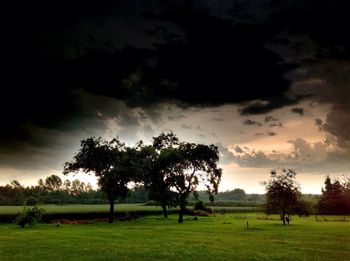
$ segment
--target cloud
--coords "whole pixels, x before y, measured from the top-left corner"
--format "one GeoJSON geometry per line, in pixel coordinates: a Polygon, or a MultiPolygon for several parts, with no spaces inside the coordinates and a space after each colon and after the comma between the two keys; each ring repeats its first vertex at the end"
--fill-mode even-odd
{"type": "Polygon", "coordinates": [[[323,126],[323,130],[328,132],[333,135],[337,137],[339,146],[342,147],[346,148],[350,150],[350,114],[350,106],[348,105],[333,105],[331,112],[327,115],[326,121],[323,126]]]}
{"type": "Polygon", "coordinates": [[[272,117],[274,116],[268,115],[267,117],[266,115],[264,120],[267,124],[267,122],[274,122],[279,121],[279,119],[272,117]]]}
{"type": "Polygon", "coordinates": [[[262,150],[257,150],[245,147],[244,150],[234,151],[233,152],[221,145],[219,147],[223,164],[237,163],[240,167],[255,168],[272,168],[287,167],[294,168],[300,171],[317,172],[337,172],[346,171],[350,166],[348,159],[350,155],[349,151],[337,147],[337,142],[335,138],[329,135],[324,141],[313,142],[309,142],[301,138],[288,141],[291,146],[289,152],[282,153],[272,149],[272,154],[262,150]]]}
{"type": "Polygon", "coordinates": [[[283,96],[276,98],[272,98],[263,102],[259,101],[252,102],[250,105],[244,106],[241,110],[240,108],[240,113],[243,115],[265,114],[277,109],[282,108],[287,106],[296,104],[302,100],[304,98],[308,96],[298,95],[296,95],[296,96],[292,98],[283,96]]]}
{"type": "Polygon", "coordinates": [[[224,119],[217,117],[211,119],[214,121],[222,122],[225,121],[224,119]]]}
{"type": "Polygon", "coordinates": [[[317,119],[316,125],[321,129],[337,137],[338,139],[338,145],[350,149],[350,134],[350,127],[348,123],[350,119],[350,106],[348,101],[350,100],[350,61],[325,60],[321,63],[308,65],[301,70],[296,71],[292,76],[295,83],[291,89],[293,93],[308,93],[313,95],[313,99],[319,103],[331,105],[331,110],[326,116],[324,120],[317,119]]]}
{"type": "Polygon", "coordinates": [[[249,119],[246,120],[242,122],[244,125],[254,125],[261,126],[262,124],[256,121],[249,119]]]}
{"type": "Polygon", "coordinates": [[[182,127],[184,129],[188,129],[189,130],[193,128],[191,125],[183,124],[182,127]]]}
{"type": "MultiPolygon", "coordinates": [[[[90,134],[119,135],[130,140],[146,135],[151,135],[162,120],[162,114],[169,104],[175,104],[183,109],[180,114],[166,116],[169,121],[179,121],[185,118],[186,109],[196,107],[200,109],[227,104],[238,104],[242,115],[264,115],[282,107],[292,106],[296,109],[302,99],[332,106],[329,114],[316,123],[319,128],[335,137],[337,145],[346,152],[350,147],[349,126],[350,74],[350,43],[347,33],[349,2],[338,0],[322,2],[316,0],[256,1],[248,1],[238,10],[231,10],[231,2],[227,1],[220,7],[211,1],[103,1],[98,4],[52,0],[49,4],[42,1],[22,5],[16,8],[15,19],[8,19],[11,43],[4,56],[7,71],[3,74],[9,78],[3,78],[0,107],[2,112],[0,134],[0,152],[2,164],[23,166],[35,161],[50,162],[46,155],[58,158],[56,151],[63,154],[68,143],[90,134]]],[[[280,121],[267,115],[264,122],[271,127],[282,126],[280,121]]],[[[229,122],[228,117],[212,116],[213,121],[229,122]]],[[[255,152],[258,156],[249,154],[247,162],[253,161],[254,157],[265,159],[261,153],[255,152]]],[[[335,159],[341,154],[332,154],[335,159]]],[[[300,110],[294,112],[303,115],[300,110]]]]}
{"type": "Polygon", "coordinates": [[[323,120],[319,118],[316,118],[315,120],[315,124],[318,128],[321,132],[323,128],[323,120]]]}
{"type": "Polygon", "coordinates": [[[283,128],[283,124],[280,122],[278,123],[272,123],[268,125],[271,127],[278,127],[283,128]]]}
{"type": "Polygon", "coordinates": [[[267,134],[269,136],[275,136],[278,134],[272,131],[268,131],[267,134]]]}
{"type": "Polygon", "coordinates": [[[235,146],[234,148],[235,152],[239,153],[243,153],[244,152],[242,148],[238,146],[235,146]]]}
{"type": "Polygon", "coordinates": [[[221,143],[217,143],[216,145],[218,148],[220,156],[220,163],[224,164],[228,164],[232,163],[234,156],[234,154],[230,151],[229,151],[227,147],[223,146],[221,143]]]}
{"type": "Polygon", "coordinates": [[[301,116],[304,115],[304,109],[303,108],[295,107],[296,108],[292,108],[291,111],[291,112],[301,115],[301,116]]]}

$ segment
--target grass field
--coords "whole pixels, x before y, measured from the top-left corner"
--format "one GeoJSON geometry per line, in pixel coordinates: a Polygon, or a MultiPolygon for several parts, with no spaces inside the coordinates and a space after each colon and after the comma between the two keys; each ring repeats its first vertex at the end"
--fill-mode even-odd
{"type": "MultiPolygon", "coordinates": [[[[41,205],[40,207],[44,208],[46,213],[77,213],[98,212],[109,212],[109,204],[101,205],[92,205],[74,204],[72,205],[41,205]]],[[[115,212],[142,211],[155,211],[157,210],[161,211],[161,208],[157,206],[144,206],[144,204],[115,204],[115,212]]],[[[13,214],[20,213],[24,207],[20,206],[0,206],[0,214],[13,214]]]]}
{"type": "Polygon", "coordinates": [[[148,216],[132,221],[117,222],[113,224],[101,223],[82,225],[70,225],[40,224],[35,227],[22,229],[13,224],[0,224],[0,260],[350,260],[350,222],[339,222],[331,221],[325,222],[315,221],[315,217],[302,218],[294,217],[291,225],[283,226],[276,216],[274,220],[265,220],[261,214],[249,213],[244,220],[242,214],[229,214],[206,217],[199,217],[195,221],[191,216],[186,216],[183,224],[177,224],[177,215],[172,215],[167,219],[157,216],[148,216]],[[245,227],[248,220],[250,228],[245,227]]]}
{"type": "MultiPolygon", "coordinates": [[[[40,207],[44,208],[46,213],[77,213],[100,212],[109,212],[109,205],[90,205],[74,204],[72,205],[41,205],[40,207]]],[[[143,204],[115,204],[115,212],[121,212],[125,213],[126,212],[139,211],[146,212],[148,211],[152,212],[157,211],[161,212],[162,211],[161,207],[157,206],[146,206],[143,204]]],[[[241,212],[245,210],[248,212],[255,209],[252,207],[239,207],[221,206],[223,207],[217,206],[213,206],[212,208],[218,211],[235,212],[241,212]]],[[[0,206],[0,214],[17,214],[21,212],[23,208],[22,206],[0,206]]],[[[173,210],[174,208],[169,209],[173,210]]]]}

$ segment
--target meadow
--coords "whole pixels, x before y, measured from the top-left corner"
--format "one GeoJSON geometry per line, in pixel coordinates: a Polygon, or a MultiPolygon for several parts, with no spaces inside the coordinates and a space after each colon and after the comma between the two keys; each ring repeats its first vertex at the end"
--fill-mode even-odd
{"type": "MultiPolygon", "coordinates": [[[[39,224],[35,227],[22,229],[11,223],[0,224],[0,260],[350,260],[350,221],[340,221],[343,217],[328,217],[326,222],[322,219],[317,220],[314,216],[300,218],[293,216],[291,225],[283,226],[276,216],[266,216],[260,213],[231,213],[229,214],[215,214],[208,217],[198,217],[186,216],[183,224],[177,224],[177,215],[172,214],[166,220],[160,215],[144,216],[132,221],[118,221],[112,224],[104,222],[98,222],[91,224],[39,224]],[[247,220],[250,226],[247,230],[247,220]]],[[[125,204],[124,209],[133,209],[135,206],[125,204]]]]}

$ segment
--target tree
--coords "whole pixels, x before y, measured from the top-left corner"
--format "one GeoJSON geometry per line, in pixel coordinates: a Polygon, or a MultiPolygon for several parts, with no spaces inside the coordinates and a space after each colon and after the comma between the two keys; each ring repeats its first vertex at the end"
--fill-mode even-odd
{"type": "Polygon", "coordinates": [[[322,190],[322,195],[317,203],[317,212],[320,214],[324,214],[343,215],[350,213],[349,192],[349,180],[346,180],[346,176],[343,183],[336,179],[332,181],[328,175],[325,180],[325,186],[322,190]]]}
{"type": "Polygon", "coordinates": [[[49,191],[54,192],[52,191],[57,191],[61,188],[62,184],[62,181],[60,177],[56,175],[50,175],[52,176],[48,176],[45,180],[45,186],[49,191]]]}
{"type": "Polygon", "coordinates": [[[63,186],[66,194],[69,194],[71,186],[71,181],[67,179],[63,182],[63,186]]]}
{"type": "Polygon", "coordinates": [[[219,155],[218,148],[213,145],[206,146],[208,145],[181,142],[177,149],[168,152],[169,167],[170,167],[173,183],[173,187],[177,192],[179,196],[179,201],[180,209],[178,222],[183,223],[183,217],[188,197],[192,191],[196,197],[197,188],[201,182],[204,185],[211,201],[215,200],[213,194],[217,194],[220,181],[221,181],[222,169],[217,167],[217,163],[219,160],[219,155]]]}
{"type": "Polygon", "coordinates": [[[152,146],[144,146],[141,150],[141,158],[145,161],[139,165],[143,166],[143,180],[145,187],[149,190],[151,198],[161,204],[164,216],[167,217],[167,207],[180,205],[179,218],[179,223],[183,223],[183,216],[186,207],[187,199],[192,192],[195,193],[200,182],[207,188],[207,192],[211,195],[211,199],[213,199],[212,194],[216,194],[221,177],[221,170],[216,165],[219,159],[218,149],[213,145],[208,146],[199,144],[180,142],[177,136],[171,132],[167,133],[162,133],[158,136],[153,138],[153,142],[152,146]]]}
{"type": "Polygon", "coordinates": [[[282,173],[278,173],[276,170],[272,170],[270,176],[271,178],[266,185],[266,213],[272,213],[279,212],[284,225],[286,225],[286,214],[287,216],[287,222],[289,223],[291,213],[293,212],[299,200],[300,193],[299,188],[296,184],[295,181],[296,172],[291,169],[282,169],[282,173]]]}
{"type": "Polygon", "coordinates": [[[11,182],[12,190],[11,196],[13,204],[18,205],[24,204],[23,203],[25,199],[25,193],[24,195],[25,189],[20,182],[16,180],[12,180],[11,182]]]}
{"type": "Polygon", "coordinates": [[[164,162],[163,154],[166,150],[178,145],[179,139],[171,132],[169,133],[162,133],[158,136],[153,138],[153,144],[149,146],[142,146],[140,152],[140,157],[142,160],[139,170],[141,174],[142,178],[142,182],[149,192],[149,197],[153,200],[159,203],[162,208],[164,217],[167,218],[168,214],[167,211],[167,207],[171,207],[176,206],[177,202],[177,194],[173,191],[170,190],[172,185],[169,172],[167,170],[167,162],[164,162]]]}
{"type": "Polygon", "coordinates": [[[71,162],[66,162],[64,168],[64,174],[82,171],[86,173],[93,173],[98,179],[98,184],[101,188],[102,191],[106,193],[110,205],[109,216],[109,222],[112,223],[114,215],[114,203],[117,198],[124,197],[127,195],[128,189],[127,185],[132,179],[132,175],[130,175],[133,169],[131,168],[132,162],[131,158],[136,155],[135,154],[133,149],[125,147],[124,143],[120,142],[117,138],[110,141],[102,141],[101,138],[89,138],[82,141],[80,149],[71,162]]]}

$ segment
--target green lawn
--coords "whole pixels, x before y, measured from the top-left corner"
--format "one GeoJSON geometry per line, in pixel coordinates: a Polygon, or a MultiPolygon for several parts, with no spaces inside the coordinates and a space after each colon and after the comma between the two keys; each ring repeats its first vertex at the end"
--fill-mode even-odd
{"type": "MultiPolygon", "coordinates": [[[[91,205],[75,204],[70,205],[41,205],[40,207],[44,208],[46,213],[77,213],[100,212],[109,212],[109,205],[105,204],[106,205],[91,205]]],[[[158,206],[146,206],[143,204],[115,204],[115,210],[118,214],[118,212],[140,211],[144,212],[151,211],[153,212],[158,210],[161,214],[162,209],[158,206]]],[[[251,211],[255,209],[252,207],[239,207],[221,206],[223,207],[217,206],[213,206],[212,208],[217,211],[236,212],[251,211]]],[[[0,214],[16,214],[22,212],[23,206],[0,206],[0,214]]],[[[169,209],[174,211],[174,208],[169,209]]]]}
{"type": "MultiPolygon", "coordinates": [[[[77,213],[98,212],[109,212],[109,204],[99,205],[92,205],[74,204],[71,205],[40,205],[40,207],[44,208],[46,213],[77,213]]],[[[144,204],[115,204],[115,212],[142,211],[153,211],[157,210],[161,211],[161,208],[157,206],[144,206],[144,204]]],[[[13,214],[20,213],[24,206],[0,206],[0,214],[13,214]]]]}
{"type": "Polygon", "coordinates": [[[315,217],[302,218],[294,217],[291,225],[283,227],[278,220],[264,220],[261,215],[251,213],[246,215],[251,229],[246,229],[246,221],[241,214],[229,214],[206,217],[198,217],[197,221],[187,215],[183,224],[176,224],[177,215],[172,215],[167,219],[157,216],[151,216],[140,218],[135,221],[117,222],[113,224],[99,223],[84,225],[70,225],[40,224],[33,228],[20,229],[15,224],[0,224],[0,260],[350,260],[350,222],[320,221],[315,221],[315,217]]]}

